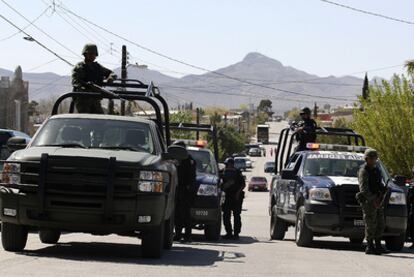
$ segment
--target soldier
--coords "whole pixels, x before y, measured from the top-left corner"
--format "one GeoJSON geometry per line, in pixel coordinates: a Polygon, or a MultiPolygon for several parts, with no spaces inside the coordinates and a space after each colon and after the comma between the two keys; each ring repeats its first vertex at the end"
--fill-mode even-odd
{"type": "Polygon", "coordinates": [[[297,129],[295,130],[296,134],[296,138],[299,144],[297,148],[296,147],[296,151],[301,151],[306,150],[306,144],[308,143],[315,142],[316,140],[316,136],[315,132],[317,127],[317,124],[314,119],[311,118],[311,110],[307,107],[306,107],[301,110],[300,115],[302,120],[299,124],[297,129]]]}
{"type": "Polygon", "coordinates": [[[357,195],[357,200],[361,205],[363,213],[363,217],[365,222],[365,237],[367,241],[367,246],[365,252],[367,254],[374,254],[379,255],[388,252],[381,245],[381,239],[384,229],[385,223],[383,201],[384,203],[384,195],[386,194],[387,190],[382,181],[382,175],[380,170],[377,166],[378,152],[373,149],[367,149],[364,154],[365,162],[360,168],[358,174],[358,178],[360,191],[357,195]]]}
{"type": "MultiPolygon", "coordinates": [[[[80,62],[73,67],[72,78],[72,85],[74,91],[91,91],[91,89],[87,87],[87,83],[92,83],[97,85],[101,87],[105,78],[107,82],[112,82],[117,76],[110,70],[104,67],[97,62],[94,61],[98,55],[98,50],[96,44],[86,44],[83,49],[82,53],[84,57],[84,61],[80,62]]],[[[80,113],[90,113],[103,114],[103,110],[100,101],[96,98],[91,98],[79,97],[74,99],[77,111],[80,113]]]]}
{"type": "MultiPolygon", "coordinates": [[[[175,235],[174,239],[177,241],[188,242],[192,242],[192,234],[191,209],[194,199],[195,195],[196,179],[196,161],[189,154],[186,160],[182,160],[177,168],[178,172],[178,183],[176,195],[175,223],[175,235]],[[185,229],[185,235],[182,234],[183,229],[185,229]]],[[[173,144],[181,146],[185,148],[185,143],[182,141],[178,141],[173,144]]]]}
{"type": "Polygon", "coordinates": [[[225,199],[224,203],[222,207],[223,211],[223,221],[226,231],[226,235],[222,237],[225,239],[234,239],[238,240],[241,229],[241,220],[242,202],[243,204],[245,182],[244,178],[240,171],[234,167],[234,158],[228,158],[225,163],[226,167],[223,174],[223,189],[225,193],[225,199]],[[234,221],[234,233],[233,231],[231,221],[231,213],[233,213],[234,221]]]}

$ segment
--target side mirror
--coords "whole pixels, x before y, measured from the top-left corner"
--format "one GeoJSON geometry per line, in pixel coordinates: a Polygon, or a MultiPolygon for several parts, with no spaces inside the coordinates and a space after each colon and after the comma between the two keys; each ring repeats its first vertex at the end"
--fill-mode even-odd
{"type": "Polygon", "coordinates": [[[171,159],[175,160],[179,160],[179,161],[187,159],[189,155],[187,150],[184,147],[176,145],[171,145],[170,147],[169,145],[167,152],[162,154],[163,158],[164,159],[171,160],[171,159]]]}
{"type": "Polygon", "coordinates": [[[405,176],[397,175],[395,177],[394,175],[394,180],[393,180],[395,184],[401,187],[405,187],[406,176],[405,178],[405,176]]]}
{"type": "Polygon", "coordinates": [[[27,143],[26,138],[18,137],[12,137],[10,138],[9,138],[6,145],[7,145],[7,147],[8,151],[12,153],[12,152],[23,149],[27,147],[27,143]]]}
{"type": "Polygon", "coordinates": [[[281,178],[283,179],[292,180],[296,179],[297,176],[296,175],[294,171],[290,170],[282,170],[281,173],[281,178]]]}
{"type": "Polygon", "coordinates": [[[224,163],[218,163],[218,168],[220,172],[224,171],[226,166],[224,163]]]}

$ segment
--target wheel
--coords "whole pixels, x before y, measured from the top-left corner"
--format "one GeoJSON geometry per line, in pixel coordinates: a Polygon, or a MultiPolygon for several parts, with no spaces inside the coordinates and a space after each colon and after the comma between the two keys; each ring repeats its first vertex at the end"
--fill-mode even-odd
{"type": "Polygon", "coordinates": [[[361,245],[363,242],[364,238],[349,238],[351,244],[361,245]]]}
{"type": "Polygon", "coordinates": [[[56,244],[59,240],[61,233],[59,230],[45,229],[39,231],[39,237],[41,242],[47,244],[56,244]]]}
{"type": "Polygon", "coordinates": [[[277,215],[275,211],[276,207],[274,206],[273,205],[271,213],[270,230],[270,235],[271,239],[279,240],[283,240],[288,227],[287,223],[283,220],[277,217],[277,215]]]}
{"type": "Polygon", "coordinates": [[[165,221],[165,225],[164,230],[165,228],[164,235],[164,249],[169,250],[171,249],[173,245],[174,231],[174,213],[172,213],[169,219],[165,221]]]}
{"type": "Polygon", "coordinates": [[[305,212],[305,208],[306,207],[302,206],[298,209],[297,213],[295,231],[295,239],[297,246],[303,247],[307,247],[311,245],[313,240],[313,234],[311,230],[307,227],[306,222],[305,212]]]}
{"type": "Polygon", "coordinates": [[[27,241],[28,235],[28,231],[26,227],[24,226],[3,222],[2,224],[1,231],[2,245],[5,251],[17,252],[21,251],[25,248],[27,241]]]}
{"type": "Polygon", "coordinates": [[[144,232],[142,238],[142,244],[141,246],[142,250],[142,254],[144,258],[160,258],[162,254],[164,243],[164,224],[160,224],[162,225],[158,226],[154,229],[153,230],[144,232]]]}
{"type": "Polygon", "coordinates": [[[219,212],[219,215],[217,220],[216,223],[212,224],[206,225],[204,231],[205,236],[208,241],[216,241],[220,239],[221,231],[221,225],[222,227],[221,218],[221,212],[219,212]]]}
{"type": "Polygon", "coordinates": [[[403,233],[398,236],[386,237],[385,240],[385,244],[387,249],[391,251],[399,251],[403,248],[405,243],[406,237],[405,233],[403,233]]]}

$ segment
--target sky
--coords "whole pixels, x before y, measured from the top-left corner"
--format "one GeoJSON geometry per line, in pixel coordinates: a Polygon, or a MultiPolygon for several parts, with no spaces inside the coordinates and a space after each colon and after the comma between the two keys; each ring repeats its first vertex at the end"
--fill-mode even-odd
{"type": "MultiPolygon", "coordinates": [[[[95,23],[134,42],[179,60],[213,70],[241,61],[250,52],[259,52],[288,65],[322,77],[332,75],[338,76],[349,75],[362,77],[366,70],[370,76],[389,78],[394,73],[404,73],[402,65],[407,60],[414,58],[414,40],[410,37],[414,30],[414,25],[399,23],[345,9],[316,0],[182,0],[178,1],[164,0],[85,1],[73,0],[55,1],[55,8],[51,4],[52,0],[0,0],[0,13],[20,27],[25,27],[28,23],[5,5],[5,1],[31,21],[48,9],[35,23],[39,30],[33,26],[27,27],[26,32],[73,64],[81,60],[81,49],[86,42],[96,42],[101,53],[97,60],[111,69],[120,64],[121,45],[126,44],[130,53],[130,62],[148,65],[152,69],[178,77],[188,74],[201,74],[205,72],[157,56],[87,24],[76,17],[62,10],[62,6],[95,23]],[[396,67],[379,70],[373,70],[392,66],[396,67]],[[60,45],[50,38],[54,38],[60,45]]],[[[72,68],[36,44],[23,39],[25,35],[20,33],[11,37],[17,30],[0,18],[0,68],[13,69],[18,65],[22,66],[24,72],[54,72],[58,74],[69,74],[72,68]]],[[[333,0],[340,3],[414,22],[414,0],[363,0],[333,0]]]]}

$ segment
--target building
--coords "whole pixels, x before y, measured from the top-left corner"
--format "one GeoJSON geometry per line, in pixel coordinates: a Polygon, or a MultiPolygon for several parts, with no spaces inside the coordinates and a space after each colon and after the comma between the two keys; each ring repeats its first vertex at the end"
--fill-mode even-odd
{"type": "Polygon", "coordinates": [[[20,66],[18,66],[15,71],[13,76],[11,80],[8,76],[1,77],[0,82],[0,128],[8,129],[12,129],[24,132],[28,132],[28,101],[29,103],[28,94],[28,82],[23,81],[22,76],[22,70],[20,66]]]}

